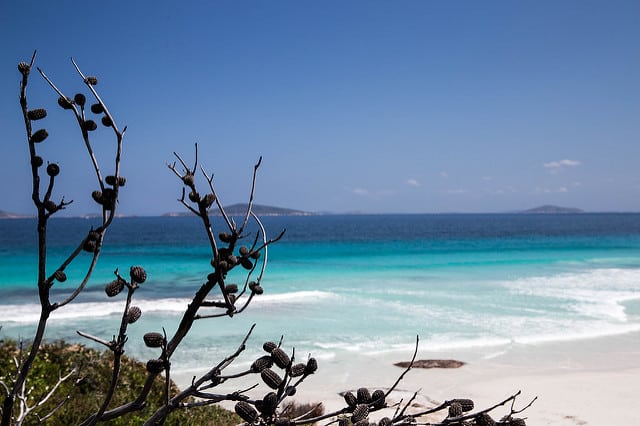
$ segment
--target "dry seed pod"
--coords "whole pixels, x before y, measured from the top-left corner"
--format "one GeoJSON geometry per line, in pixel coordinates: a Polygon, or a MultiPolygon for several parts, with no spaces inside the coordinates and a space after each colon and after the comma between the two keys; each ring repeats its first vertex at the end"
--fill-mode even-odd
{"type": "Polygon", "coordinates": [[[454,403],[455,402],[460,404],[464,413],[472,410],[474,409],[474,404],[473,400],[469,399],[455,399],[450,402],[454,403]]]}
{"type": "Polygon", "coordinates": [[[29,74],[30,72],[30,66],[27,62],[21,61],[18,65],[18,70],[25,76],[29,74]]]}
{"type": "Polygon", "coordinates": [[[357,399],[355,395],[351,392],[346,392],[343,397],[345,401],[349,407],[355,407],[357,404],[357,399]]]}
{"type": "Polygon", "coordinates": [[[145,343],[146,346],[150,348],[155,348],[162,347],[162,346],[164,342],[164,337],[161,333],[155,332],[150,332],[145,334],[144,333],[143,339],[145,343]]]}
{"type": "Polygon", "coordinates": [[[282,378],[279,375],[269,368],[265,368],[267,369],[262,370],[260,374],[262,379],[266,385],[273,389],[278,389],[282,382],[282,378]]]}
{"type": "Polygon", "coordinates": [[[524,419],[518,418],[511,418],[509,421],[508,425],[511,426],[526,426],[526,423],[524,419]]]}
{"type": "Polygon", "coordinates": [[[371,396],[370,391],[366,388],[362,387],[357,390],[357,402],[360,404],[367,404],[372,401],[371,400],[371,396]]]}
{"type": "Polygon", "coordinates": [[[191,191],[188,196],[190,201],[194,202],[195,203],[199,201],[200,200],[200,196],[198,192],[195,191],[191,191]]]}
{"type": "Polygon", "coordinates": [[[72,100],[68,97],[61,97],[63,96],[59,97],[57,103],[58,101],[59,106],[60,106],[64,109],[71,109],[73,106],[72,100]]]}
{"type": "Polygon", "coordinates": [[[277,426],[291,426],[292,424],[291,419],[284,417],[280,417],[275,421],[274,425],[277,426]]]}
{"type": "Polygon", "coordinates": [[[37,108],[39,109],[35,109],[28,111],[28,118],[33,121],[39,120],[44,118],[48,115],[46,109],[42,108],[37,108]]]}
{"type": "Polygon", "coordinates": [[[164,370],[164,361],[161,359],[152,359],[148,361],[146,365],[147,371],[154,374],[158,374],[164,370]]]}
{"type": "Polygon", "coordinates": [[[496,422],[486,413],[482,413],[474,417],[475,422],[477,426],[496,426],[496,422]]]}
{"type": "Polygon", "coordinates": [[[232,240],[232,235],[228,233],[224,232],[222,232],[219,234],[219,238],[222,242],[226,243],[230,243],[232,240]]]}
{"type": "Polygon", "coordinates": [[[58,207],[56,203],[50,200],[49,200],[44,203],[45,210],[46,209],[49,213],[53,213],[58,210],[58,207]]]}
{"type": "Polygon", "coordinates": [[[132,281],[137,283],[139,284],[144,283],[147,277],[146,272],[141,266],[132,266],[130,269],[130,274],[132,281]]]}
{"type": "Polygon", "coordinates": [[[57,270],[54,274],[55,279],[60,282],[65,282],[67,279],[67,277],[64,271],[61,270],[57,270]]]}
{"type": "Polygon", "coordinates": [[[74,97],[74,102],[81,107],[85,105],[86,101],[86,97],[81,93],[77,93],[74,97]]]}
{"type": "Polygon", "coordinates": [[[105,293],[106,293],[108,297],[113,297],[119,294],[123,289],[125,284],[124,280],[118,279],[112,281],[105,286],[105,293]]]}
{"type": "Polygon", "coordinates": [[[85,81],[85,83],[92,85],[97,85],[98,83],[98,79],[94,76],[87,76],[84,81],[85,81]]]}
{"type": "Polygon", "coordinates": [[[116,181],[117,181],[115,176],[111,175],[109,175],[105,177],[105,183],[112,186],[115,185],[116,181]]]}
{"type": "Polygon", "coordinates": [[[122,187],[125,186],[126,182],[126,178],[122,176],[119,176],[118,179],[118,186],[122,187]]]}
{"type": "Polygon", "coordinates": [[[380,408],[384,406],[385,404],[385,392],[379,389],[375,391],[374,391],[372,395],[371,396],[371,401],[374,405],[375,408],[380,408]]]}
{"type": "Polygon", "coordinates": [[[96,190],[91,193],[92,197],[97,203],[102,205],[103,203],[103,195],[101,191],[97,190],[96,190]]]}
{"type": "Polygon", "coordinates": [[[367,418],[369,413],[369,409],[367,404],[358,404],[353,411],[351,418],[351,422],[354,423],[354,424],[367,418]]]}
{"type": "Polygon", "coordinates": [[[340,417],[338,421],[338,426],[349,426],[350,424],[350,423],[349,419],[345,417],[340,417]]]}
{"type": "Polygon", "coordinates": [[[287,388],[285,390],[286,395],[289,396],[293,396],[296,394],[297,390],[295,386],[287,386],[287,388]]]}
{"type": "Polygon", "coordinates": [[[93,131],[97,129],[97,125],[95,121],[91,120],[85,120],[83,124],[83,128],[87,131],[93,131]]]}
{"type": "Polygon", "coordinates": [[[96,249],[97,249],[97,245],[96,241],[90,240],[86,240],[83,246],[83,250],[91,253],[95,253],[96,249]]]}
{"type": "Polygon", "coordinates": [[[263,344],[263,350],[268,353],[270,353],[279,346],[273,342],[269,341],[263,344]]]}
{"type": "Polygon", "coordinates": [[[291,363],[290,358],[285,352],[285,351],[280,348],[276,348],[271,352],[271,356],[277,366],[282,369],[286,369],[290,364],[291,363]]]}
{"type": "Polygon", "coordinates": [[[263,289],[262,288],[257,282],[253,281],[252,280],[249,284],[249,288],[252,292],[257,294],[259,295],[263,293],[263,289]]]}
{"type": "Polygon", "coordinates": [[[257,359],[252,363],[251,367],[251,371],[256,373],[261,372],[265,369],[269,368],[273,365],[273,361],[270,356],[266,355],[257,359]]]}
{"type": "Polygon", "coordinates": [[[110,117],[105,115],[101,119],[101,123],[106,127],[111,127],[113,124],[113,122],[110,117]]]}
{"type": "Polygon", "coordinates": [[[188,186],[192,186],[194,183],[194,175],[191,173],[186,173],[182,178],[183,183],[188,186]]]}
{"type": "Polygon", "coordinates": [[[253,268],[253,264],[248,258],[244,257],[242,257],[240,261],[242,266],[243,267],[247,270],[251,270],[253,268]]]}
{"type": "Polygon", "coordinates": [[[254,259],[255,260],[259,259],[260,255],[261,255],[260,251],[254,251],[250,253],[250,257],[254,259]]]}
{"type": "Polygon", "coordinates": [[[238,258],[236,256],[232,255],[230,255],[227,259],[228,263],[232,265],[236,265],[238,262],[238,258]]]}
{"type": "Polygon", "coordinates": [[[137,306],[131,306],[128,310],[127,312],[126,319],[129,324],[133,324],[134,323],[140,318],[141,314],[141,309],[137,306]]]}
{"type": "Polygon", "coordinates": [[[40,143],[44,141],[48,136],[48,132],[44,129],[38,129],[31,137],[31,141],[34,143],[40,143]]]}
{"type": "Polygon", "coordinates": [[[306,365],[302,363],[299,363],[292,366],[291,365],[290,373],[289,373],[291,377],[297,377],[301,376],[305,374],[306,366],[306,365]]]}
{"type": "Polygon", "coordinates": [[[43,161],[42,157],[38,156],[34,156],[31,160],[31,164],[35,167],[39,167],[43,165],[43,161]]]}
{"type": "Polygon", "coordinates": [[[209,192],[202,200],[202,201],[207,209],[208,208],[215,202],[216,198],[214,194],[210,193],[209,192]]]}
{"type": "Polygon", "coordinates": [[[237,293],[238,289],[238,288],[237,284],[227,284],[225,287],[225,291],[230,294],[237,293]]]}
{"type": "Polygon", "coordinates": [[[264,396],[263,399],[263,404],[264,404],[266,408],[271,408],[269,409],[275,410],[277,406],[278,401],[277,394],[273,392],[270,392],[264,396]]]}
{"type": "Polygon", "coordinates": [[[453,402],[448,408],[448,417],[453,418],[461,416],[463,413],[462,405],[461,404],[457,402],[453,402]]]}
{"type": "Polygon", "coordinates": [[[249,255],[249,249],[245,246],[241,246],[239,249],[239,251],[240,255],[245,257],[249,255]]]}
{"type": "Polygon", "coordinates": [[[46,169],[46,172],[49,176],[54,177],[58,175],[60,171],[60,169],[58,165],[54,163],[49,163],[46,169]]]}
{"type": "Polygon", "coordinates": [[[247,423],[253,423],[257,419],[258,415],[257,411],[250,404],[245,401],[239,401],[234,408],[235,412],[247,423]]]}
{"type": "Polygon", "coordinates": [[[317,360],[314,358],[309,358],[308,362],[307,362],[305,374],[310,375],[308,374],[312,374],[316,372],[318,368],[317,360]]]}
{"type": "Polygon", "coordinates": [[[100,114],[104,112],[103,106],[99,103],[96,103],[91,105],[91,111],[95,114],[100,114]]]}
{"type": "Polygon", "coordinates": [[[378,425],[379,426],[391,426],[392,424],[392,423],[391,419],[387,417],[383,417],[383,418],[379,420],[378,425]]]}

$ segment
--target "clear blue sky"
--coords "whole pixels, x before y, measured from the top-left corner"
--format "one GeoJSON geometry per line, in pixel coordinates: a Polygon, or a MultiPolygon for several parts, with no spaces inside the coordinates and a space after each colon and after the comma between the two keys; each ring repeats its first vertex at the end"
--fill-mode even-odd
{"type": "MultiPolygon", "coordinates": [[[[32,214],[27,146],[18,102],[19,74],[15,65],[38,49],[37,64],[70,95],[83,88],[68,59],[73,56],[86,73],[100,78],[98,87],[120,126],[129,125],[124,148],[123,174],[129,179],[121,197],[120,212],[127,214],[159,214],[183,209],[176,201],[181,187],[166,165],[175,150],[191,160],[195,141],[199,143],[201,163],[215,174],[215,184],[225,204],[245,201],[254,161],[264,156],[255,200],[260,203],[313,211],[352,212],[499,212],[552,204],[592,210],[640,211],[640,1],[238,1],[139,1],[78,2],[74,1],[5,1],[0,3],[0,124],[3,130],[0,145],[0,210],[32,214]]],[[[88,195],[96,186],[88,169],[87,156],[71,116],[56,106],[56,97],[36,74],[30,81],[31,107],[47,106],[51,116],[42,122],[52,134],[42,146],[44,160],[60,163],[62,173],[55,194],[74,200],[67,214],[82,214],[98,211],[88,195]]],[[[96,140],[99,151],[113,145],[103,127],[96,140]]]]}

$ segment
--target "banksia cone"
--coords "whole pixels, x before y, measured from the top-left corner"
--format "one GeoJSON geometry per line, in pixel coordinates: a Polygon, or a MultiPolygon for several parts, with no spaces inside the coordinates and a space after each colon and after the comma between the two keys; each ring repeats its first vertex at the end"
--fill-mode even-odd
{"type": "Polygon", "coordinates": [[[296,394],[297,390],[295,386],[287,386],[287,388],[285,390],[286,395],[289,396],[293,396],[296,394]]]}
{"type": "Polygon", "coordinates": [[[60,169],[58,165],[54,163],[49,163],[46,169],[47,174],[52,177],[54,177],[58,175],[60,171],[60,169]]]}
{"type": "Polygon", "coordinates": [[[162,347],[162,346],[164,342],[164,337],[161,333],[155,332],[149,332],[144,335],[143,338],[144,341],[146,346],[150,348],[155,348],[162,347]]]}
{"type": "Polygon", "coordinates": [[[215,202],[216,198],[214,194],[210,193],[206,195],[202,200],[202,201],[207,209],[208,208],[215,202]]]}
{"type": "Polygon", "coordinates": [[[200,200],[200,196],[198,192],[195,191],[191,191],[188,196],[190,201],[194,202],[194,203],[199,201],[200,200]]]}
{"type": "Polygon", "coordinates": [[[33,121],[39,120],[44,118],[48,115],[46,109],[42,108],[37,108],[39,109],[35,109],[28,111],[28,118],[33,121]]]}
{"type": "Polygon", "coordinates": [[[371,396],[371,401],[374,405],[375,408],[380,408],[384,406],[385,404],[385,392],[381,390],[375,390],[371,396]]]}
{"type": "Polygon", "coordinates": [[[496,422],[486,413],[482,413],[475,417],[474,418],[475,422],[477,426],[496,426],[496,422]]]}
{"type": "Polygon", "coordinates": [[[259,259],[261,253],[259,252],[261,251],[253,251],[252,253],[251,251],[250,257],[254,259],[255,260],[259,259]]]}
{"type": "Polygon", "coordinates": [[[279,346],[273,342],[269,341],[263,344],[263,350],[268,353],[270,353],[279,346]]]}
{"type": "Polygon", "coordinates": [[[452,418],[461,416],[463,413],[462,405],[461,404],[457,402],[453,402],[450,406],[449,404],[448,412],[448,416],[452,418]]]}
{"type": "Polygon", "coordinates": [[[85,81],[85,83],[92,85],[97,85],[98,83],[98,79],[94,76],[87,76],[84,81],[85,81]]]}
{"type": "Polygon", "coordinates": [[[112,281],[105,286],[105,293],[106,293],[108,297],[113,297],[119,294],[123,289],[125,284],[124,280],[120,279],[115,279],[117,280],[112,281]]]}
{"type": "Polygon", "coordinates": [[[191,173],[186,173],[182,178],[183,183],[188,186],[192,186],[194,183],[194,175],[191,173]]]}
{"type": "Polygon", "coordinates": [[[239,251],[240,255],[245,257],[249,255],[249,249],[245,246],[241,246],[239,249],[239,251]]]}
{"type": "Polygon", "coordinates": [[[133,324],[134,323],[140,318],[141,314],[141,309],[137,306],[131,306],[128,310],[126,315],[126,319],[129,324],[133,324]]]}
{"type": "Polygon", "coordinates": [[[253,263],[248,258],[244,257],[242,257],[240,261],[242,266],[246,269],[250,271],[253,267],[253,263]]]}
{"type": "Polygon", "coordinates": [[[392,424],[392,420],[387,417],[383,417],[383,418],[379,420],[378,425],[379,426],[391,426],[392,424]]]}
{"type": "Polygon", "coordinates": [[[364,420],[368,417],[369,411],[368,405],[364,404],[358,404],[353,411],[351,418],[351,422],[355,424],[356,423],[360,421],[364,420]]]}
{"type": "Polygon", "coordinates": [[[290,364],[291,362],[290,358],[285,352],[285,351],[280,348],[276,348],[271,352],[271,356],[277,366],[282,369],[286,369],[290,364]]]}
{"type": "Polygon", "coordinates": [[[254,293],[259,295],[263,294],[263,290],[261,286],[257,283],[253,281],[252,280],[249,284],[249,289],[254,293]]]}
{"type": "Polygon", "coordinates": [[[92,240],[86,240],[83,246],[83,250],[88,252],[93,253],[95,252],[97,248],[97,244],[96,241],[92,240]]]}
{"type": "Polygon", "coordinates": [[[130,270],[130,274],[132,281],[137,283],[139,284],[144,283],[147,277],[146,272],[141,266],[132,266],[130,270]]]}
{"type": "Polygon", "coordinates": [[[247,423],[253,423],[257,419],[258,415],[257,411],[253,407],[253,406],[245,401],[240,401],[235,405],[234,409],[236,413],[247,423]]]}
{"type": "Polygon", "coordinates": [[[238,288],[237,284],[227,284],[225,287],[225,291],[230,294],[237,293],[238,289],[238,288]]]}
{"type": "Polygon", "coordinates": [[[101,119],[101,123],[106,127],[111,127],[113,124],[113,122],[110,117],[105,115],[101,119]]]}
{"type": "Polygon", "coordinates": [[[456,399],[452,400],[452,403],[458,403],[461,405],[463,412],[467,412],[473,410],[474,408],[474,404],[473,400],[469,399],[456,399]]]}
{"type": "Polygon", "coordinates": [[[38,156],[34,156],[31,160],[31,164],[36,167],[39,167],[43,165],[43,161],[42,157],[38,156]]]}
{"type": "Polygon", "coordinates": [[[251,371],[256,373],[261,372],[265,369],[269,368],[273,365],[273,361],[270,356],[264,356],[257,359],[252,363],[251,367],[251,371]]]}
{"type": "Polygon", "coordinates": [[[30,72],[30,66],[27,62],[21,61],[18,65],[18,70],[25,76],[29,74],[30,72]]]}
{"type": "Polygon", "coordinates": [[[309,359],[306,366],[306,370],[305,372],[307,375],[312,374],[316,372],[318,368],[317,360],[314,358],[309,358],[309,359]]]}
{"type": "Polygon", "coordinates": [[[236,265],[238,262],[238,258],[234,255],[229,255],[227,259],[228,263],[232,265],[236,265]]]}
{"type": "Polygon", "coordinates": [[[270,392],[264,396],[263,399],[263,403],[265,407],[271,410],[275,411],[278,401],[277,394],[273,392],[270,392]]]}
{"type": "Polygon", "coordinates": [[[299,363],[292,366],[289,373],[291,377],[297,377],[301,376],[305,374],[306,366],[306,365],[302,363],[299,363]]]}
{"type": "Polygon", "coordinates": [[[104,112],[103,106],[99,103],[96,103],[91,105],[91,111],[95,114],[100,114],[104,112]]]}
{"type": "Polygon", "coordinates": [[[345,401],[349,407],[355,407],[357,404],[357,399],[355,395],[351,392],[346,392],[343,397],[345,401]]]}
{"type": "Polygon", "coordinates": [[[269,368],[267,368],[261,371],[261,377],[264,382],[268,386],[273,389],[277,389],[281,385],[282,381],[281,377],[279,375],[269,368]]]}
{"type": "Polygon", "coordinates": [[[102,205],[103,203],[103,195],[101,191],[97,190],[96,190],[91,193],[92,197],[97,203],[102,205]]]}
{"type": "Polygon", "coordinates": [[[81,93],[77,93],[74,97],[74,102],[81,107],[85,105],[86,101],[86,97],[81,93]]]}
{"type": "Polygon", "coordinates": [[[32,135],[31,140],[34,143],[39,143],[44,141],[48,136],[48,132],[44,129],[39,129],[32,135]]]}
{"type": "Polygon", "coordinates": [[[360,404],[367,404],[372,401],[371,400],[371,396],[370,391],[366,388],[362,387],[357,390],[357,402],[360,404]]]}
{"type": "Polygon", "coordinates": [[[58,210],[58,207],[56,203],[50,200],[49,200],[44,203],[45,210],[46,209],[49,213],[53,213],[58,210]]]}
{"type": "Polygon", "coordinates": [[[67,279],[67,277],[64,271],[61,270],[57,270],[54,274],[55,279],[60,282],[65,282],[67,279]]]}
{"type": "Polygon", "coordinates": [[[83,128],[87,131],[93,131],[97,129],[97,125],[95,121],[91,120],[85,120],[83,124],[83,128]]]}
{"type": "Polygon", "coordinates": [[[226,243],[230,243],[232,240],[232,235],[228,233],[224,232],[222,232],[219,234],[219,238],[222,242],[226,243]]]}
{"type": "Polygon", "coordinates": [[[124,186],[126,182],[126,180],[124,177],[120,176],[116,179],[116,177],[112,175],[108,175],[107,177],[106,175],[105,181],[108,185],[115,186],[117,182],[118,187],[119,186],[124,186]]]}
{"type": "Polygon", "coordinates": [[[158,374],[164,370],[164,361],[161,359],[152,359],[148,361],[146,365],[147,371],[154,374],[158,374]]]}
{"type": "Polygon", "coordinates": [[[57,103],[58,101],[59,106],[60,106],[64,109],[71,109],[73,104],[72,103],[73,101],[68,97],[61,97],[63,96],[59,97],[57,103]]]}
{"type": "Polygon", "coordinates": [[[507,424],[509,426],[526,426],[526,423],[524,419],[518,418],[510,418],[507,424]]]}

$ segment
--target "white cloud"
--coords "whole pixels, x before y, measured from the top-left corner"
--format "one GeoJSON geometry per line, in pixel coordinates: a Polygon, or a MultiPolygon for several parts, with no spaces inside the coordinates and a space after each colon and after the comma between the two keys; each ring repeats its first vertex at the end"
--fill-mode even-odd
{"type": "Polygon", "coordinates": [[[565,186],[559,186],[561,187],[553,188],[547,188],[537,187],[535,190],[536,193],[548,194],[561,193],[565,193],[569,192],[569,189],[565,186]]]}
{"type": "Polygon", "coordinates": [[[406,181],[406,183],[407,185],[415,187],[419,187],[422,185],[415,179],[411,178],[406,181]]]}
{"type": "Polygon", "coordinates": [[[363,188],[354,188],[352,191],[354,194],[362,196],[367,196],[370,194],[369,191],[363,188]]]}
{"type": "Polygon", "coordinates": [[[554,161],[547,162],[543,164],[543,167],[549,170],[550,173],[555,173],[567,167],[576,167],[582,164],[580,161],[567,159],[562,160],[554,161]]]}

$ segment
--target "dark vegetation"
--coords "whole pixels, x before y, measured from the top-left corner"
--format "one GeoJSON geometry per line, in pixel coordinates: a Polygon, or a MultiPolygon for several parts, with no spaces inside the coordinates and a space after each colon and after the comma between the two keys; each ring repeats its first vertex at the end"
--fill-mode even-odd
{"type": "Polygon", "coordinates": [[[123,307],[120,321],[109,336],[94,336],[78,329],[78,334],[104,350],[87,349],[78,344],[45,343],[46,330],[51,313],[73,302],[86,286],[98,261],[105,235],[116,216],[119,194],[125,188],[126,180],[119,168],[126,127],[121,128],[96,89],[98,78],[83,73],[76,63],[72,63],[88,96],[80,92],[68,97],[39,67],[38,73],[56,94],[58,106],[67,111],[77,126],[89,157],[89,166],[95,175],[96,189],[90,194],[100,211],[96,224],[87,230],[63,263],[51,265],[47,257],[49,218],[73,203],[56,194],[56,177],[63,171],[55,159],[44,159],[38,154],[41,143],[54,143],[40,123],[48,116],[45,108],[27,106],[27,87],[34,69],[35,52],[30,62],[20,62],[20,106],[23,113],[33,186],[32,198],[37,214],[38,252],[37,285],[41,314],[32,338],[25,344],[3,341],[0,388],[3,392],[1,426],[32,424],[47,420],[54,424],[77,424],[85,426],[101,423],[116,424],[221,424],[229,419],[211,406],[223,401],[232,402],[239,417],[248,424],[285,426],[338,421],[340,425],[369,425],[371,413],[388,408],[388,415],[378,420],[378,425],[524,425],[524,420],[516,416],[529,406],[518,410],[513,408],[519,392],[490,407],[478,410],[470,399],[452,399],[430,408],[412,411],[413,398],[387,407],[387,398],[414,365],[417,350],[394,384],[385,390],[353,387],[358,391],[344,393],[344,408],[326,414],[319,405],[300,410],[290,404],[303,383],[317,372],[318,362],[312,357],[299,358],[294,349],[286,350],[283,341],[262,343],[265,353],[244,370],[228,371],[230,367],[246,348],[253,329],[238,333],[237,342],[230,341],[228,357],[212,361],[208,371],[193,380],[185,389],[177,389],[171,379],[171,359],[195,322],[242,314],[254,299],[263,293],[261,282],[267,265],[268,247],[283,237],[284,231],[274,238],[268,238],[253,205],[255,183],[261,159],[253,167],[252,185],[247,204],[237,220],[226,211],[215,189],[213,177],[199,164],[197,146],[192,166],[177,154],[168,167],[183,184],[179,201],[187,211],[199,218],[211,249],[211,270],[186,306],[176,331],[157,330],[146,333],[143,342],[128,342],[127,329],[144,314],[135,304],[135,291],[145,284],[147,274],[142,266],[127,267],[128,274],[121,274],[115,264],[114,280],[105,286],[105,297],[120,298],[123,307]],[[66,284],[67,294],[52,295],[51,287],[68,280],[64,270],[74,261],[86,264],[86,273],[80,282],[66,284]],[[112,155],[100,159],[93,149],[92,135],[100,128],[113,134],[112,155]],[[158,356],[143,363],[129,359],[124,355],[127,344],[143,344],[157,350],[158,356]],[[219,386],[241,377],[255,377],[255,386],[227,393],[215,391],[219,386]],[[510,406],[507,413],[497,424],[488,414],[500,406],[510,406]],[[210,219],[214,212],[223,217],[224,228],[214,231],[210,219]],[[439,414],[439,420],[427,420],[426,415],[439,414]]]}

